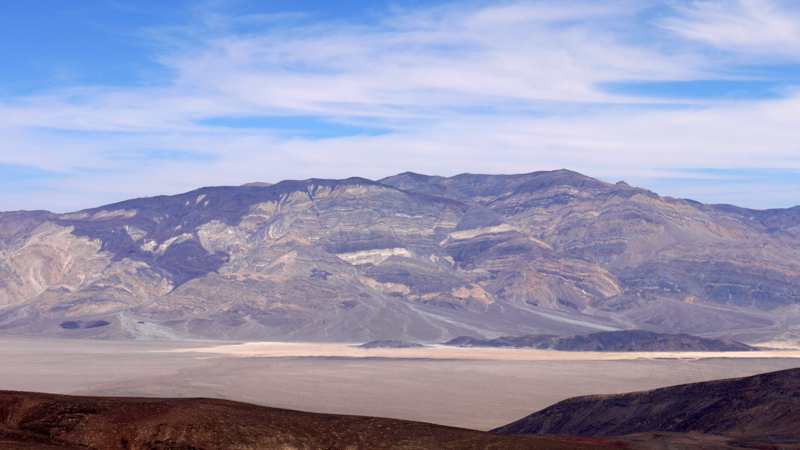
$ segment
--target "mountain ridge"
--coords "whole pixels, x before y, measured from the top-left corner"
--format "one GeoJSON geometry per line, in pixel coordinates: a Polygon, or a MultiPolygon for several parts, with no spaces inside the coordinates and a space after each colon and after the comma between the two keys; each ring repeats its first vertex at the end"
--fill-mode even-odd
{"type": "Polygon", "coordinates": [[[176,195],[139,198],[65,214],[20,211],[0,213],[0,333],[73,337],[165,339],[201,338],[362,342],[385,339],[437,342],[461,335],[484,338],[515,334],[576,334],[637,328],[663,333],[686,333],[746,340],[800,338],[800,209],[755,210],[662,197],[645,189],[600,181],[568,170],[513,175],[460,174],[450,178],[405,172],[373,182],[364,178],[291,180],[270,184],[202,188],[176,195]],[[64,330],[61,322],[108,321],[105,327],[64,330]]]}

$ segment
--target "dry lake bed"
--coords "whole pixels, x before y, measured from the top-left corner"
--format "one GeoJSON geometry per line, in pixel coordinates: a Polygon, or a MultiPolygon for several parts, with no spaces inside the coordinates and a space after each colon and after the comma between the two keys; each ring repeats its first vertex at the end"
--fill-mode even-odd
{"type": "Polygon", "coordinates": [[[277,407],[319,412],[377,416],[415,420],[486,430],[512,421],[564,399],[577,395],[618,393],[692,382],[744,376],[800,366],[800,350],[787,349],[737,353],[629,353],[566,352],[519,349],[454,348],[438,346],[408,349],[360,349],[348,344],[299,344],[271,343],[221,344],[217,342],[127,342],[0,337],[0,389],[57,393],[124,396],[219,397],[277,407]]]}

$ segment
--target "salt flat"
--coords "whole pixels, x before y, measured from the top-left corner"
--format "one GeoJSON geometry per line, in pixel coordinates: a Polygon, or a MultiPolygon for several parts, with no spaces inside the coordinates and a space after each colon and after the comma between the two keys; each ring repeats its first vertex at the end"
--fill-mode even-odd
{"type": "Polygon", "coordinates": [[[238,344],[182,348],[161,351],[227,355],[242,357],[324,357],[369,358],[436,359],[511,361],[616,361],[620,360],[726,358],[740,359],[755,358],[800,358],[800,349],[792,348],[772,348],[756,352],[583,352],[544,350],[521,348],[457,347],[440,345],[406,348],[364,348],[350,344],[264,342],[250,342],[238,344]]]}
{"type": "Polygon", "coordinates": [[[737,353],[613,353],[541,351],[526,349],[490,349],[439,347],[403,349],[362,349],[346,344],[311,344],[257,343],[221,345],[217,342],[123,342],[0,337],[0,389],[101,395],[186,397],[191,396],[219,397],[271,406],[319,412],[371,415],[424,421],[486,430],[504,424],[563,399],[578,395],[615,393],[647,389],[683,383],[742,376],[800,366],[800,350],[777,350],[737,353]]]}

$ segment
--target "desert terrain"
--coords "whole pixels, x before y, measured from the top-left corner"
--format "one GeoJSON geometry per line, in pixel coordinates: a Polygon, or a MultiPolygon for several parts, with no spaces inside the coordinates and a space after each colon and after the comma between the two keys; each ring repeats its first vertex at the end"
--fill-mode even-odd
{"type": "Polygon", "coordinates": [[[19,450],[232,450],[375,450],[379,449],[408,450],[477,450],[490,448],[494,450],[598,450],[615,448],[615,443],[596,439],[586,442],[578,438],[537,436],[512,436],[403,420],[313,413],[271,408],[227,400],[195,398],[153,398],[70,396],[12,391],[0,391],[0,448],[19,450]]]}
{"type": "Polygon", "coordinates": [[[751,210],[671,198],[621,182],[612,184],[566,170],[511,175],[460,175],[448,178],[405,173],[375,181],[363,178],[286,180],[276,184],[208,187],[176,195],[141,198],[65,214],[34,211],[0,212],[0,335],[119,340],[210,340],[350,343],[392,339],[420,342],[443,342],[462,336],[485,339],[532,334],[583,335],[606,331],[635,330],[737,340],[746,344],[774,339],[800,339],[800,264],[800,209],[751,210]]]}
{"type": "Polygon", "coordinates": [[[405,349],[362,349],[350,344],[252,343],[224,343],[204,341],[164,342],[71,340],[16,337],[0,338],[0,389],[67,394],[160,397],[209,397],[243,401],[266,406],[316,412],[384,417],[487,430],[503,425],[567,398],[581,395],[621,393],[686,383],[752,375],[777,370],[800,367],[800,349],[778,349],[755,352],[652,353],[564,352],[524,349],[459,348],[439,346],[405,349]]]}
{"type": "MultiPolygon", "coordinates": [[[[654,445],[660,440],[661,448],[678,448],[685,450],[692,448],[718,448],[717,437],[727,437],[723,448],[800,449],[800,380],[800,369],[790,369],[746,377],[680,385],[652,390],[613,395],[597,395],[571,398],[492,431],[503,434],[520,435],[564,435],[586,437],[620,438],[631,444],[630,437],[641,443],[641,438],[646,436],[654,445]],[[697,441],[711,440],[700,446],[686,445],[685,438],[697,441]],[[673,440],[673,446],[663,446],[665,440],[673,440]],[[659,433],[668,433],[671,435],[659,437],[659,433]]],[[[633,444],[633,448],[653,448],[633,444]]]]}

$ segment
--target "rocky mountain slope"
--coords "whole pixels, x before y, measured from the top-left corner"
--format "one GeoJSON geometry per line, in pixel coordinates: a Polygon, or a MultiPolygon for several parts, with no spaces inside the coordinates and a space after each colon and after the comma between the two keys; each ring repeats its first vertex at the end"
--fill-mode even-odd
{"type": "Polygon", "coordinates": [[[742,378],[689,384],[636,393],[579,397],[566,400],[493,431],[505,434],[563,434],[588,437],[609,437],[658,432],[677,433],[696,433],[726,437],[729,444],[749,448],[778,448],[770,445],[800,447],[800,368],[742,378]]]}
{"type": "Polygon", "coordinates": [[[613,447],[528,437],[504,436],[483,432],[401,420],[311,413],[270,408],[219,399],[163,399],[84,397],[18,392],[0,391],[0,448],[21,450],[88,449],[118,450],[231,449],[404,449],[413,450],[436,449],[509,449],[600,450],[613,447]]]}
{"type": "Polygon", "coordinates": [[[466,347],[524,348],[547,349],[562,351],[599,351],[616,352],[693,351],[713,351],[717,352],[744,351],[755,351],[759,349],[735,341],[719,339],[709,339],[683,334],[664,334],[641,330],[626,330],[594,333],[587,335],[569,335],[565,336],[541,335],[507,336],[491,339],[481,339],[464,336],[459,337],[445,343],[444,345],[466,347]]]}
{"type": "Polygon", "coordinates": [[[635,328],[661,332],[733,337],[746,340],[800,337],[800,208],[760,211],[668,198],[623,183],[609,184],[567,170],[506,176],[466,174],[448,178],[405,173],[378,181],[362,179],[286,181],[274,184],[203,188],[180,195],[142,198],[68,214],[23,211],[0,213],[0,332],[70,337],[131,338],[207,338],[362,342],[384,339],[436,342],[462,335],[487,338],[524,334],[577,334],[635,328]]]}

